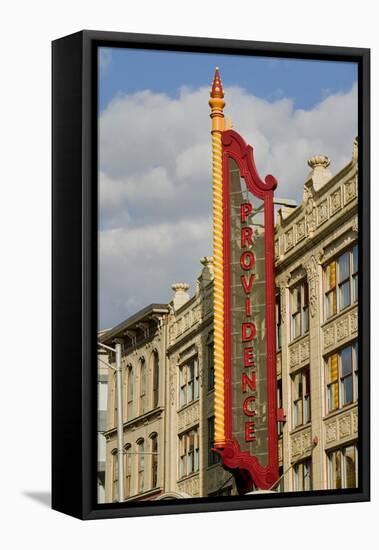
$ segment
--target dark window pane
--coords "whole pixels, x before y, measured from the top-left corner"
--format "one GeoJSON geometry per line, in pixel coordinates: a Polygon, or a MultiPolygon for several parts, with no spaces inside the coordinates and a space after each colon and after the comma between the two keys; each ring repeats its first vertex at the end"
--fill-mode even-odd
{"type": "Polygon", "coordinates": [[[343,348],[340,353],[341,369],[341,376],[343,377],[352,372],[352,347],[348,346],[350,347],[343,348]]]}
{"type": "Polygon", "coordinates": [[[349,253],[346,253],[341,256],[340,257],[338,261],[339,269],[339,282],[341,282],[349,278],[350,267],[349,264],[349,253]]]}
{"type": "Polygon", "coordinates": [[[352,403],[353,401],[353,380],[352,376],[348,376],[342,380],[343,392],[343,396],[344,404],[352,403]]]}
{"type": "Polygon", "coordinates": [[[349,280],[339,286],[340,297],[339,295],[340,302],[340,310],[344,309],[350,305],[350,282],[349,280]]]}

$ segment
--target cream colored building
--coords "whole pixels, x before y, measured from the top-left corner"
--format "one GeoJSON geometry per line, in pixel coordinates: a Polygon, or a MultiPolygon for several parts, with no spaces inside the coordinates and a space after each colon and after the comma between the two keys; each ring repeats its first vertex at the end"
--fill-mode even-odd
{"type": "Polygon", "coordinates": [[[358,327],[358,235],[357,168],[358,146],[355,141],[351,162],[332,178],[329,169],[329,158],[317,155],[308,161],[311,171],[304,186],[303,202],[293,211],[279,211],[276,224],[275,257],[276,285],[278,289],[277,312],[278,351],[277,356],[278,386],[287,421],[281,426],[280,456],[283,472],[289,471],[283,481],[283,490],[321,489],[355,487],[357,483],[358,393],[357,347],[358,327]]]}
{"type": "MultiPolygon", "coordinates": [[[[277,349],[278,407],[284,409],[286,421],[278,424],[280,471],[283,477],[278,488],[285,491],[351,487],[357,484],[358,388],[357,355],[358,318],[357,215],[357,145],[355,141],[352,161],[333,177],[329,171],[329,158],[320,155],[309,159],[311,171],[305,183],[302,203],[296,208],[278,210],[275,237],[275,263],[277,294],[277,349]]],[[[212,451],[214,420],[213,400],[214,388],[213,357],[213,282],[212,259],[205,257],[194,295],[190,297],[187,283],[173,283],[174,299],[168,304],[152,304],[100,337],[103,343],[112,344],[115,340],[123,342],[124,454],[124,483],[126,500],[178,498],[236,494],[234,482],[229,473],[225,472],[212,451]]],[[[118,478],[114,373],[110,371],[108,389],[108,413],[106,437],[106,503],[116,500],[118,478]]]]}

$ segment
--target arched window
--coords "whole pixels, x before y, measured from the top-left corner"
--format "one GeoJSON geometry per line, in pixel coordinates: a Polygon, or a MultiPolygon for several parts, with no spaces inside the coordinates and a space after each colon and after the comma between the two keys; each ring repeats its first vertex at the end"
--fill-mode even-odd
{"type": "Polygon", "coordinates": [[[125,447],[125,453],[124,455],[125,459],[124,463],[125,477],[125,486],[124,488],[125,498],[131,496],[132,469],[132,459],[131,446],[132,445],[128,444],[125,447]]]}
{"type": "Polygon", "coordinates": [[[137,446],[138,468],[138,492],[140,493],[144,491],[144,487],[145,483],[144,484],[145,468],[145,446],[144,441],[145,440],[141,439],[137,441],[137,446]]]}
{"type": "Polygon", "coordinates": [[[133,405],[134,383],[134,375],[132,365],[128,366],[127,377],[127,417],[129,421],[133,416],[134,411],[133,409],[133,405]]]}
{"type": "Polygon", "coordinates": [[[147,409],[147,367],[146,362],[144,358],[141,358],[140,363],[140,407],[139,414],[143,414],[147,409]]]}
{"type": "Polygon", "coordinates": [[[153,408],[157,407],[159,403],[159,358],[158,353],[154,350],[153,357],[153,408]]]}
{"type": "Polygon", "coordinates": [[[157,433],[155,433],[150,436],[151,442],[151,451],[152,455],[151,464],[151,488],[153,489],[157,487],[158,485],[158,437],[157,433]]]}

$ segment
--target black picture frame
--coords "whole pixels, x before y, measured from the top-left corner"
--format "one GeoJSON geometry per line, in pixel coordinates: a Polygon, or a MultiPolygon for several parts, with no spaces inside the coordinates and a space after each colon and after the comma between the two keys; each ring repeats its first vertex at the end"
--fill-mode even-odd
{"type": "Polygon", "coordinates": [[[53,191],[52,203],[53,225],[52,276],[53,280],[52,343],[52,508],[81,519],[90,519],[231,510],[368,501],[370,497],[370,214],[370,49],[292,44],[95,31],[85,30],[52,42],[52,149],[53,165],[52,169],[53,191]],[[361,367],[359,410],[359,488],[342,492],[338,490],[312,491],[308,494],[288,493],[248,497],[196,498],[179,501],[157,501],[100,505],[96,503],[96,357],[97,303],[97,52],[98,46],[113,46],[180,51],[343,61],[353,61],[358,64],[359,124],[359,241],[360,245],[359,322],[359,363],[361,367]]]}

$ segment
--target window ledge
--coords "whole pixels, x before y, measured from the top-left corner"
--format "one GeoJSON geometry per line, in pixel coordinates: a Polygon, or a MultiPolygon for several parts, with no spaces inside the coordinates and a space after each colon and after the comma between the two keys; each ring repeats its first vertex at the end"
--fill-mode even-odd
{"type": "Polygon", "coordinates": [[[178,479],[177,484],[178,482],[178,484],[187,480],[193,478],[197,476],[199,476],[199,471],[197,471],[182,477],[178,479]]]}
{"type": "Polygon", "coordinates": [[[312,423],[310,420],[308,423],[298,426],[292,430],[291,429],[290,435],[292,435],[296,433],[301,432],[301,431],[311,427],[312,423]]]}
{"type": "Polygon", "coordinates": [[[347,404],[340,408],[331,412],[326,414],[323,418],[324,421],[328,420],[337,416],[340,414],[347,412],[353,409],[358,406],[358,401],[355,401],[355,402],[347,404]]]}
{"type": "Polygon", "coordinates": [[[189,408],[195,404],[199,403],[199,398],[194,399],[196,400],[191,401],[191,402],[184,405],[176,411],[179,413],[180,413],[188,408],[189,408]]]}
{"type": "Polygon", "coordinates": [[[291,347],[292,345],[297,343],[305,339],[310,336],[310,332],[309,330],[303,335],[298,336],[289,343],[288,347],[291,347]]]}
{"type": "Polygon", "coordinates": [[[350,312],[356,308],[358,308],[358,302],[352,304],[334,315],[321,323],[321,328],[323,328],[334,321],[346,314],[350,312]]]}

